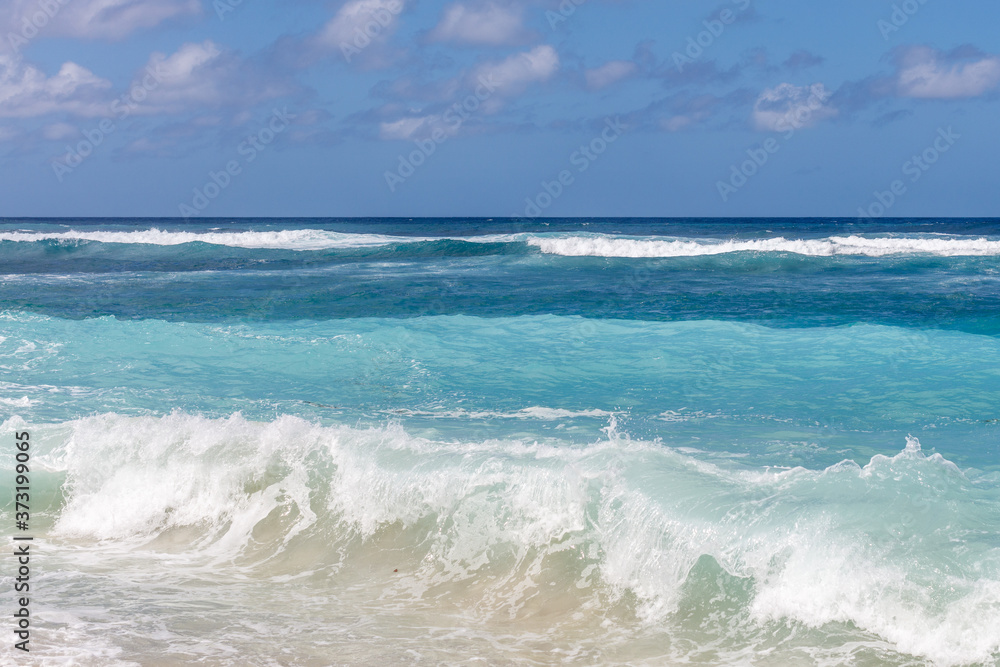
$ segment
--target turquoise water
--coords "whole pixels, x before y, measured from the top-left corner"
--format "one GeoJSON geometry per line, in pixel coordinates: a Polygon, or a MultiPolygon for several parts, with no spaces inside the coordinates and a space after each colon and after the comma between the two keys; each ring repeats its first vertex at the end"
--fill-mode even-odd
{"type": "MultiPolygon", "coordinates": [[[[596,220],[590,221],[334,220],[4,220],[0,226],[0,438],[28,428],[34,440],[33,522],[40,548],[33,655],[92,664],[203,661],[207,664],[458,663],[477,657],[491,664],[997,665],[1000,657],[1000,222],[992,220],[893,220],[874,223],[822,220],[596,220]]],[[[1,475],[10,484],[14,450],[4,447],[1,475]]]]}

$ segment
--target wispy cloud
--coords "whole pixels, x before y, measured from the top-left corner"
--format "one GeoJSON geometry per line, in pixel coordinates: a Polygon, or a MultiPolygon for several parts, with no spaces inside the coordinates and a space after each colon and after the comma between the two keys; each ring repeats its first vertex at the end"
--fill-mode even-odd
{"type": "Polygon", "coordinates": [[[50,15],[43,23],[33,17],[44,11],[37,0],[5,0],[0,11],[0,28],[5,36],[4,42],[9,42],[10,33],[20,36],[27,22],[46,35],[74,37],[88,39],[121,39],[139,30],[151,28],[171,19],[199,15],[203,10],[200,0],[71,0],[51,4],[56,6],[44,14],[50,15]]]}
{"type": "Polygon", "coordinates": [[[734,115],[751,105],[755,98],[755,94],[747,89],[738,89],[721,96],[710,93],[693,94],[686,92],[679,93],[662,98],[651,103],[644,108],[622,115],[629,127],[638,130],[677,132],[701,127],[737,124],[743,120],[734,115]]]}
{"type": "Polygon", "coordinates": [[[43,138],[50,141],[60,141],[72,138],[78,136],[80,132],[79,128],[68,123],[62,122],[58,122],[49,124],[43,127],[41,133],[43,138]]]}
{"type": "Polygon", "coordinates": [[[504,59],[484,62],[447,80],[421,84],[409,79],[382,87],[381,94],[398,100],[369,113],[356,115],[353,120],[363,123],[378,122],[378,137],[387,140],[411,139],[427,135],[437,129],[451,136],[461,128],[482,126],[482,117],[496,114],[510,101],[525,93],[531,85],[546,82],[555,75],[560,65],[559,57],[554,48],[548,45],[541,45],[527,51],[514,54],[504,59]],[[428,105],[418,110],[407,107],[406,102],[419,100],[428,105]],[[466,123],[464,117],[473,110],[480,119],[475,123],[466,123]],[[449,122],[449,109],[451,114],[458,113],[463,117],[462,122],[449,122]]]}
{"type": "Polygon", "coordinates": [[[199,43],[184,43],[173,54],[153,53],[139,77],[150,71],[156,75],[158,82],[138,108],[137,112],[144,114],[172,114],[203,111],[207,109],[228,107],[244,108],[294,92],[297,88],[286,79],[255,68],[252,63],[242,59],[234,52],[227,50],[210,40],[199,43]]]}

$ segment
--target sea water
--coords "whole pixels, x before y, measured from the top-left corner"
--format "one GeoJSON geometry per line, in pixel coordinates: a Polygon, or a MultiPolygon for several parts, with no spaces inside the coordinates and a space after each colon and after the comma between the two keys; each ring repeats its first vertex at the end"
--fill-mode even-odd
{"type": "MultiPolygon", "coordinates": [[[[1000,220],[198,220],[3,220],[0,226],[0,481],[14,487],[14,433],[30,431],[33,542],[31,656],[14,655],[11,614],[2,660],[53,664],[364,665],[409,664],[1000,665],[1000,220]]],[[[15,535],[13,496],[2,507],[6,534],[15,535]]],[[[5,566],[0,586],[13,596],[13,569],[5,566]]]]}

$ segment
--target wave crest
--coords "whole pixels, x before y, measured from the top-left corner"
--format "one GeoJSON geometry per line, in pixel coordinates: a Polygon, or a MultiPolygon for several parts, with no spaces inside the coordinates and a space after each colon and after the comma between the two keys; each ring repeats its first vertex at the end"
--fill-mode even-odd
{"type": "MultiPolygon", "coordinates": [[[[39,427],[38,461],[50,474],[65,475],[64,496],[51,537],[75,542],[97,540],[105,553],[111,548],[178,549],[202,565],[233,563],[270,577],[298,576],[306,568],[362,577],[375,563],[407,573],[397,593],[465,605],[472,595],[478,613],[519,617],[561,600],[568,618],[580,609],[632,614],[642,627],[671,627],[687,633],[685,610],[721,603],[716,595],[696,599],[707,558],[736,591],[721,612],[734,641],[752,641],[761,624],[792,621],[813,629],[848,622],[893,644],[899,650],[950,665],[985,660],[1000,648],[1000,629],[991,621],[1000,602],[1000,550],[980,528],[997,524],[1000,494],[994,482],[971,481],[942,456],[925,456],[915,439],[896,457],[876,457],[864,467],[848,462],[821,471],[724,468],[652,443],[630,441],[608,427],[608,439],[585,446],[560,446],[514,441],[438,442],[411,437],[400,426],[366,429],[321,425],[286,416],[269,423],[248,422],[238,415],[218,421],[177,413],[162,418],[102,415],[51,427],[39,427]],[[959,555],[951,547],[958,539],[965,546],[959,555]]],[[[22,425],[11,419],[0,431],[22,425]]]]}

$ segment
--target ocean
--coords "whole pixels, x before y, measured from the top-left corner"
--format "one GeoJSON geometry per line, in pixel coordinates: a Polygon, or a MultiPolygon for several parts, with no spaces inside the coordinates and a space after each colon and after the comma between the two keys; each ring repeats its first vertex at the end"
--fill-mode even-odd
{"type": "Polygon", "coordinates": [[[2,571],[4,660],[12,664],[145,665],[899,665],[1000,665],[1000,220],[652,219],[485,220],[481,219],[3,219],[0,223],[0,469],[6,535],[15,537],[16,440],[30,433],[30,655],[14,650],[15,558],[2,571]]]}

